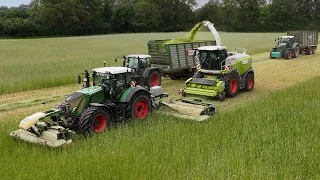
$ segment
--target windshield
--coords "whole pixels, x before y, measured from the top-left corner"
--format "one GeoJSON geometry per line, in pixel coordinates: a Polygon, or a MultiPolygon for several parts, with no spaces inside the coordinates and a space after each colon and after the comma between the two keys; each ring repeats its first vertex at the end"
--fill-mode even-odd
{"type": "Polygon", "coordinates": [[[283,44],[284,42],[284,44],[290,41],[290,38],[281,38],[279,42],[279,44],[283,44]]]}
{"type": "Polygon", "coordinates": [[[103,84],[107,86],[109,86],[111,84],[111,80],[109,79],[112,79],[108,77],[110,77],[109,74],[105,74],[97,73],[95,77],[94,76],[94,81],[95,85],[99,85],[103,84]]]}
{"type": "Polygon", "coordinates": [[[201,69],[210,70],[221,70],[221,63],[226,59],[227,55],[227,54],[226,50],[216,50],[214,51],[200,51],[199,53],[199,57],[201,68],[201,69]]]}
{"type": "MultiPolygon", "coordinates": [[[[134,57],[129,57],[128,60],[128,67],[131,68],[138,68],[138,58],[134,57]]],[[[148,59],[146,58],[140,58],[143,67],[147,67],[148,59]]]]}

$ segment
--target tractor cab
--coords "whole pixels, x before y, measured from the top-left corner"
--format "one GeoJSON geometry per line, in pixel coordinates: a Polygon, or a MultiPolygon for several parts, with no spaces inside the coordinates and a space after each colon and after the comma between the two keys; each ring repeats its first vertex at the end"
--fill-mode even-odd
{"type": "Polygon", "coordinates": [[[130,68],[139,68],[144,69],[150,66],[150,60],[151,56],[150,55],[138,54],[131,54],[133,55],[128,55],[127,58],[127,67],[130,68]],[[139,59],[141,61],[140,68],[139,65],[139,59]]]}
{"type": "Polygon", "coordinates": [[[201,68],[201,69],[206,70],[223,70],[224,63],[227,57],[228,57],[228,53],[226,47],[222,46],[204,46],[198,48],[198,55],[201,68]]]}
{"type": "Polygon", "coordinates": [[[287,47],[293,46],[291,45],[295,43],[295,41],[294,36],[281,36],[281,37],[276,39],[275,41],[277,41],[277,45],[280,46],[289,46],[287,47]]]}

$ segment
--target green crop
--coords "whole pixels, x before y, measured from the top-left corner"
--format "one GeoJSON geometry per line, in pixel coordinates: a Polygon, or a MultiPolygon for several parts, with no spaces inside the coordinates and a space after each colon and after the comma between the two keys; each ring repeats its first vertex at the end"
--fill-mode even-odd
{"type": "Polygon", "coordinates": [[[195,39],[195,37],[197,33],[201,28],[204,25],[201,23],[197,23],[199,24],[196,24],[188,34],[188,35],[182,38],[173,39],[166,42],[163,43],[165,44],[177,44],[182,43],[193,42],[195,39]]]}

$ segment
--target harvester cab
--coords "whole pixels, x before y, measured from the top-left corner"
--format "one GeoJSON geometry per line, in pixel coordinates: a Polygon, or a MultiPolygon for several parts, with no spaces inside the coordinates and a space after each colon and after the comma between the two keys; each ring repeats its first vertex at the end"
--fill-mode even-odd
{"type": "Polygon", "coordinates": [[[228,95],[229,97],[233,97],[237,95],[240,89],[245,89],[249,91],[253,90],[254,84],[254,72],[252,68],[252,58],[246,53],[246,49],[242,48],[237,48],[232,52],[228,52],[226,47],[222,45],[221,39],[213,24],[208,21],[203,21],[204,25],[209,28],[215,38],[217,45],[215,46],[204,46],[194,49],[187,51],[187,55],[196,56],[197,60],[197,71],[193,78],[189,78],[186,82],[186,86],[181,94],[185,96],[189,94],[196,95],[204,96],[215,97],[221,101],[225,100],[225,95],[228,95]],[[237,52],[242,49],[244,49],[242,53],[237,52]]]}

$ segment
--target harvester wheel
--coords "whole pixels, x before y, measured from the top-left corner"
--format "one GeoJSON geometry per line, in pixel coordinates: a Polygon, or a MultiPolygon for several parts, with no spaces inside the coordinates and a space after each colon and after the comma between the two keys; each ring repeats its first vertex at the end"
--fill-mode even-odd
{"type": "Polygon", "coordinates": [[[226,84],[226,93],[229,97],[233,97],[236,96],[240,87],[239,80],[239,76],[235,74],[231,74],[231,78],[230,79],[226,84]]]}
{"type": "Polygon", "coordinates": [[[305,50],[307,55],[311,55],[312,53],[312,47],[307,47],[305,50]]]}
{"type": "Polygon", "coordinates": [[[139,119],[143,119],[147,117],[147,116],[151,111],[151,100],[149,96],[144,94],[138,93],[133,97],[132,101],[131,114],[132,117],[139,119]]]}
{"type": "Polygon", "coordinates": [[[285,56],[286,61],[287,60],[291,59],[292,55],[292,51],[290,50],[286,50],[285,53],[284,58],[285,56]]]}
{"type": "Polygon", "coordinates": [[[160,86],[161,84],[161,76],[159,71],[155,70],[154,70],[150,72],[148,77],[149,79],[149,87],[160,86]]]}
{"type": "Polygon", "coordinates": [[[245,81],[245,90],[248,91],[252,91],[254,87],[254,74],[252,73],[248,73],[250,74],[247,74],[245,81]]]}
{"type": "Polygon", "coordinates": [[[293,54],[293,58],[298,58],[300,51],[300,47],[298,46],[296,46],[294,51],[293,54]]]}
{"type": "Polygon", "coordinates": [[[110,126],[111,122],[110,116],[108,110],[107,112],[104,108],[98,107],[89,107],[82,113],[80,118],[79,121],[79,128],[83,134],[101,133],[102,132],[108,127],[110,126]]]}

